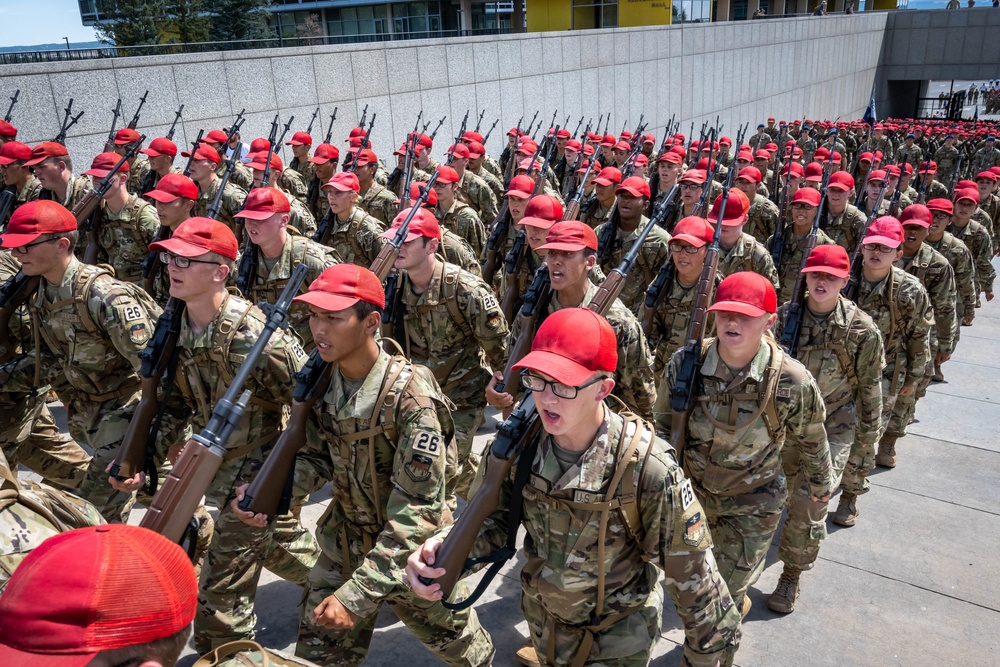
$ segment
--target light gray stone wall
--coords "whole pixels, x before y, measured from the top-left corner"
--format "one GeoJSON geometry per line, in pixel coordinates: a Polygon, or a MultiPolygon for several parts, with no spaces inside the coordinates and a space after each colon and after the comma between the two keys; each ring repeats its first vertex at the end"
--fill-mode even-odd
{"type": "Polygon", "coordinates": [[[755,124],[771,114],[787,120],[804,117],[855,119],[863,113],[878,65],[887,13],[865,13],[853,16],[806,17],[747,22],[529,34],[355,45],[295,48],[11,66],[0,69],[0,94],[21,88],[21,102],[13,115],[21,140],[31,144],[55,137],[67,99],[86,114],[69,135],[70,154],[91,157],[101,149],[110,125],[112,107],[120,95],[129,119],[142,92],[151,90],[138,130],[152,137],[164,135],[178,105],[185,104],[183,124],[174,138],[178,145],[193,140],[199,130],[225,126],[240,109],[246,108],[245,140],[265,135],[276,112],[283,122],[294,113],[293,131],[304,129],[315,106],[320,106],[324,127],[335,106],[338,110],[333,139],[340,148],[366,103],[378,115],[373,135],[374,150],[389,162],[422,108],[426,121],[448,116],[436,139],[435,153],[440,155],[456,133],[467,108],[471,119],[485,107],[484,130],[499,117],[489,148],[499,152],[506,132],[522,114],[529,120],[537,109],[547,125],[555,109],[560,123],[569,115],[574,129],[581,115],[590,118],[611,110],[611,132],[634,127],[642,114],[659,137],[672,114],[680,121],[682,133],[718,116],[726,134],[734,136],[740,122],[755,124]]]}

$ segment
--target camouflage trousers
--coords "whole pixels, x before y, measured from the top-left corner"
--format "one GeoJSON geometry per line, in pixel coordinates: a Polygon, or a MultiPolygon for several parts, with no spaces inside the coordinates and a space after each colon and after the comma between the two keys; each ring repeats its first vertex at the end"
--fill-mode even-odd
{"type": "Polygon", "coordinates": [[[64,489],[76,489],[84,479],[91,457],[69,436],[60,432],[47,405],[43,396],[34,397],[29,394],[13,394],[0,392],[0,445],[15,475],[18,463],[40,475],[46,483],[64,489]]]}
{"type": "Polygon", "coordinates": [[[265,568],[284,579],[300,585],[306,585],[308,574],[319,554],[319,549],[311,533],[289,514],[277,517],[267,528],[250,527],[236,518],[225,504],[216,523],[202,576],[194,625],[196,650],[201,654],[230,641],[253,638],[255,622],[254,601],[261,572],[265,568]]]}
{"type": "Polygon", "coordinates": [[[473,450],[473,440],[479,428],[484,422],[485,407],[463,407],[451,412],[454,423],[458,458],[457,464],[458,468],[457,476],[453,482],[453,490],[455,495],[464,499],[468,499],[469,492],[479,467],[480,457],[473,450]]]}
{"type": "MultiPolygon", "coordinates": [[[[350,577],[353,571],[365,559],[372,538],[356,527],[349,528],[327,524],[318,529],[323,549],[318,561],[308,576],[308,591],[301,613],[296,652],[297,656],[326,667],[347,667],[361,664],[366,658],[378,615],[377,611],[359,619],[351,630],[335,630],[314,625],[312,618],[314,609],[324,600],[334,594],[350,577]],[[351,561],[348,569],[344,567],[345,556],[351,561]]],[[[490,665],[494,655],[492,640],[481,624],[474,609],[453,612],[446,610],[440,602],[430,602],[417,597],[407,588],[399,586],[400,592],[389,595],[384,601],[425,647],[446,664],[458,667],[477,667],[490,665]]],[[[457,587],[457,598],[468,595],[468,589],[461,582],[457,587]]]]}
{"type": "MultiPolygon", "coordinates": [[[[888,430],[905,376],[905,360],[902,356],[894,357],[886,356],[887,365],[883,371],[881,384],[883,400],[882,404],[881,425],[883,434],[890,434],[888,430]]],[[[905,435],[905,431],[899,435],[905,435]]]]}
{"type": "MultiPolygon", "coordinates": [[[[595,634],[595,638],[584,664],[605,667],[646,667],[651,660],[652,652],[661,632],[663,601],[661,586],[654,586],[643,609],[623,618],[595,634]]],[[[549,613],[537,598],[537,592],[524,591],[521,596],[521,608],[528,625],[530,639],[542,664],[551,665],[569,665],[573,663],[584,639],[584,630],[561,623],[549,613]]]]}
{"type": "MultiPolygon", "coordinates": [[[[914,416],[917,398],[917,394],[920,390],[919,381],[915,393],[907,395],[898,395],[893,405],[891,414],[885,430],[886,435],[901,438],[906,435],[907,427],[914,416]]],[[[922,381],[925,377],[929,385],[928,366],[930,375],[933,375],[933,359],[937,349],[936,343],[932,349],[929,345],[927,354],[928,364],[924,369],[922,381]]],[[[885,382],[883,382],[883,392],[885,387],[885,382]]]]}

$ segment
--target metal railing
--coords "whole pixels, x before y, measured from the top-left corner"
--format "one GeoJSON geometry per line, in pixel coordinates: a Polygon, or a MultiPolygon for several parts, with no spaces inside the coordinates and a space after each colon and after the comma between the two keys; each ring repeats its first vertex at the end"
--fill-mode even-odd
{"type": "Polygon", "coordinates": [[[174,43],[123,47],[111,45],[98,48],[8,52],[0,52],[0,65],[41,63],[127,57],[173,55],[190,53],[328,45],[368,43],[377,42],[503,34],[510,33],[509,27],[467,30],[450,30],[334,36],[302,37],[278,37],[263,39],[218,42],[174,43]]]}

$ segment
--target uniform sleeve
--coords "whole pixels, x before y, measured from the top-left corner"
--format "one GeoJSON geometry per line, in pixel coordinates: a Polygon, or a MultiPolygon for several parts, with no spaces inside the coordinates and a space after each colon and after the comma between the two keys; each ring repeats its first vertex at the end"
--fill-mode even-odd
{"type": "Polygon", "coordinates": [[[965,245],[961,244],[961,252],[957,253],[954,270],[959,299],[963,305],[963,313],[971,315],[975,311],[976,294],[975,269],[971,255],[965,245]]]}
{"type": "Polygon", "coordinates": [[[144,303],[124,290],[107,301],[101,301],[96,311],[91,302],[91,313],[96,316],[95,321],[101,323],[114,347],[131,365],[135,371],[140,371],[141,363],[138,355],[146,346],[153,333],[156,320],[160,314],[159,306],[149,310],[144,303]]]}
{"type": "Polygon", "coordinates": [[[383,230],[376,219],[368,216],[366,221],[362,223],[359,229],[359,241],[361,245],[369,255],[368,262],[374,261],[384,245],[390,241],[380,237],[383,230]]]}
{"type": "Polygon", "coordinates": [[[855,362],[855,371],[858,381],[856,400],[857,423],[856,432],[857,440],[863,445],[871,448],[871,455],[874,456],[874,445],[880,438],[882,402],[881,378],[883,370],[886,364],[881,333],[873,323],[867,331],[866,335],[860,342],[855,362]]]}
{"type": "MultiPolygon", "coordinates": [[[[298,339],[294,334],[280,330],[274,333],[257,364],[254,375],[256,387],[252,389],[254,396],[258,396],[282,405],[290,405],[295,384],[294,374],[302,369],[308,358],[298,339]]],[[[236,367],[232,370],[234,374],[240,369],[236,367]]]]}
{"type": "Polygon", "coordinates": [[[956,284],[952,267],[945,260],[941,266],[935,281],[928,286],[935,322],[935,333],[939,350],[950,354],[954,347],[954,337],[957,330],[956,315],[956,284]]]}
{"type": "MultiPolygon", "coordinates": [[[[804,377],[800,379],[796,387],[791,388],[787,414],[785,418],[786,437],[800,451],[800,459],[803,463],[811,495],[818,497],[824,496],[831,491],[832,471],[828,440],[824,424],[826,417],[826,409],[819,389],[814,379],[806,372],[804,377]]],[[[778,394],[774,401],[779,403],[783,402],[783,387],[779,386],[777,390],[778,394]]]]}
{"type": "Polygon", "coordinates": [[[144,206],[139,214],[138,227],[140,234],[146,244],[152,243],[160,225],[159,217],[154,206],[144,206]]]}
{"type": "Polygon", "coordinates": [[[677,374],[677,368],[683,352],[683,347],[673,353],[668,361],[663,375],[661,379],[654,407],[654,422],[656,435],[669,441],[672,423],[671,398],[671,389],[676,380],[677,374]]]}
{"type": "Polygon", "coordinates": [[[485,249],[486,237],[485,228],[483,223],[471,208],[465,208],[460,215],[466,218],[465,225],[467,235],[464,235],[472,248],[476,256],[482,257],[485,249]]]}
{"type": "Polygon", "coordinates": [[[768,279],[777,291],[779,288],[779,278],[777,269],[774,265],[773,260],[769,252],[759,252],[755,260],[756,267],[755,268],[756,272],[768,279]]]}
{"type": "Polygon", "coordinates": [[[493,370],[502,370],[507,358],[509,329],[496,296],[487,284],[478,280],[467,296],[464,313],[476,340],[484,351],[493,370]]]}
{"type": "Polygon", "coordinates": [[[908,386],[915,386],[919,380],[923,377],[929,353],[928,340],[930,329],[934,322],[934,316],[929,296],[927,292],[919,282],[914,279],[912,287],[908,292],[906,300],[902,305],[904,318],[902,323],[903,337],[907,363],[904,384],[908,386]]]}
{"type": "Polygon", "coordinates": [[[618,357],[617,373],[620,383],[621,399],[645,421],[653,421],[653,409],[657,398],[656,381],[652,370],[653,360],[644,335],[637,321],[633,316],[620,323],[615,333],[618,341],[618,357]]]}
{"type": "MultiPolygon", "coordinates": [[[[333,465],[329,455],[327,444],[324,438],[320,435],[316,407],[310,414],[306,427],[306,441],[304,445],[296,455],[293,482],[294,496],[299,497],[305,497],[323,487],[334,475],[333,465]]],[[[321,401],[317,406],[322,405],[321,401]]]]}
{"type": "Polygon", "coordinates": [[[977,286],[980,292],[992,292],[995,275],[995,270],[992,265],[993,250],[991,241],[988,232],[984,231],[982,235],[982,239],[979,250],[975,254],[975,269],[977,286]]]}
{"type": "Polygon", "coordinates": [[[360,616],[367,616],[376,612],[384,599],[391,594],[407,590],[404,571],[409,554],[438,532],[450,516],[446,505],[445,474],[449,443],[445,439],[432,400],[424,395],[413,395],[410,402],[405,399],[397,423],[399,437],[393,466],[392,483],[393,487],[387,502],[384,527],[375,540],[375,544],[349,579],[335,594],[347,609],[360,616]]]}
{"type": "Polygon", "coordinates": [[[646,531],[643,544],[644,556],[664,571],[666,588],[684,625],[685,639],[683,649],[684,657],[692,667],[713,667],[727,646],[738,644],[740,617],[714,559],[706,513],[695,496],[692,486],[669,453],[652,451],[643,470],[640,494],[642,524],[646,531]]]}

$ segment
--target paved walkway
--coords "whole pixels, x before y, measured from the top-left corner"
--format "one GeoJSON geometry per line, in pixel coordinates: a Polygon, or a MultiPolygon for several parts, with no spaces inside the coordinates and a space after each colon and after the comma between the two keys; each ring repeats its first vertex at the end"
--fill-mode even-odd
{"type": "MultiPolygon", "coordinates": [[[[859,524],[849,530],[831,525],[815,568],[802,577],[802,591],[795,613],[782,617],[767,610],[766,601],[782,570],[773,546],[765,573],[750,593],[754,606],[746,621],[737,664],[743,667],[826,667],[992,665],[1000,663],[1000,495],[1000,350],[994,345],[1000,338],[1000,298],[979,309],[974,327],[962,329],[962,339],[955,357],[945,366],[946,383],[931,385],[928,396],[919,403],[917,417],[907,437],[898,443],[899,464],[893,471],[875,470],[871,492],[861,499],[859,524]]],[[[496,667],[516,664],[512,657],[527,631],[518,609],[520,560],[508,566],[476,608],[498,647],[496,667]]],[[[258,640],[267,645],[289,649],[294,644],[300,589],[264,572],[258,596],[258,640]]],[[[440,665],[388,611],[383,611],[367,665],[440,665]]],[[[664,615],[664,631],[653,666],[677,665],[683,638],[678,618],[670,607],[664,615]]],[[[330,495],[326,492],[302,512],[308,522],[315,523],[330,495]]],[[[488,437],[484,432],[476,441],[483,448],[488,437]]]]}

